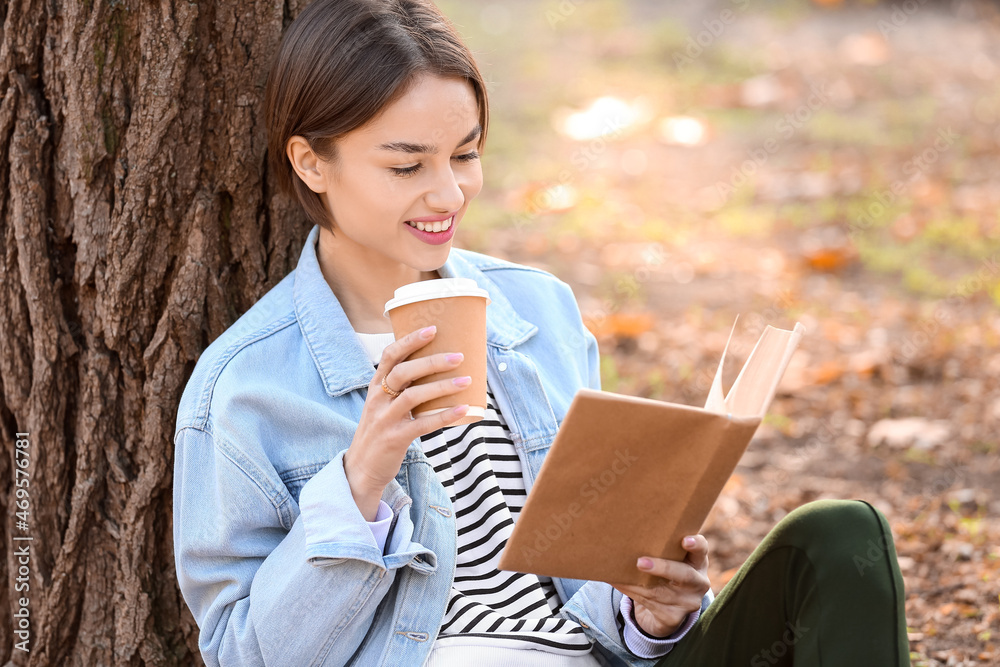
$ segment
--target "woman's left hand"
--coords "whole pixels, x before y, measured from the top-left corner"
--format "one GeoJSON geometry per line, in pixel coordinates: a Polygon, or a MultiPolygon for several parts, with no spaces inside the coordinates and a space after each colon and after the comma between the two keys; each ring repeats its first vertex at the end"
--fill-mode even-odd
{"type": "Polygon", "coordinates": [[[709,550],[706,538],[701,535],[684,537],[682,547],[688,552],[684,561],[677,561],[647,557],[651,564],[649,568],[638,567],[641,571],[655,575],[653,587],[622,584],[611,584],[618,590],[632,599],[635,620],[642,630],[655,637],[667,637],[678,629],[690,613],[700,609],[702,600],[710,587],[707,571],[709,550]]]}

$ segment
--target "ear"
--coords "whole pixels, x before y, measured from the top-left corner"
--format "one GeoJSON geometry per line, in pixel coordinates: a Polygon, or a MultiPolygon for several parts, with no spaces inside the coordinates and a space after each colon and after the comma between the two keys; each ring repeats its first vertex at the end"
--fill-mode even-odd
{"type": "Polygon", "coordinates": [[[294,135],[286,143],[286,154],[295,172],[299,177],[313,192],[320,193],[326,192],[327,188],[325,178],[320,169],[320,158],[313,150],[306,139],[298,135],[294,135]]]}

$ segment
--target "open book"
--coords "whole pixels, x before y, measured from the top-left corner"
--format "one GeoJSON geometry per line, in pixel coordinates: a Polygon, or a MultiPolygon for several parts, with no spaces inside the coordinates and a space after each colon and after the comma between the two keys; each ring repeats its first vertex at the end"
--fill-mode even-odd
{"type": "Polygon", "coordinates": [[[682,561],[686,554],[679,543],[685,535],[697,534],[765,414],[790,359],[806,329],[799,323],[790,331],[767,326],[727,395],[723,396],[722,373],[728,341],[704,408],[586,389],[578,390],[529,494],[499,561],[499,569],[559,577],[648,586],[654,577],[637,569],[636,558],[647,555],[682,561]]]}

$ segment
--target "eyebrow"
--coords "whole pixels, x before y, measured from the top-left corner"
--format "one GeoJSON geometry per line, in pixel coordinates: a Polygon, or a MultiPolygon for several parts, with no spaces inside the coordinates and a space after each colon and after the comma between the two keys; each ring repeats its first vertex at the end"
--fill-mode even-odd
{"type": "MultiPolygon", "coordinates": [[[[381,150],[407,153],[414,154],[436,154],[438,149],[434,146],[426,144],[417,144],[401,141],[382,143],[375,148],[381,150]]],[[[481,126],[477,124],[459,143],[458,146],[464,145],[470,142],[479,136],[481,132],[481,126]]]]}

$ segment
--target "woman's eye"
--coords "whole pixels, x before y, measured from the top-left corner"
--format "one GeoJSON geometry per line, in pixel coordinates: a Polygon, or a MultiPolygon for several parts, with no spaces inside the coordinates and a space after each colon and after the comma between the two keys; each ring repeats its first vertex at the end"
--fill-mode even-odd
{"type": "Polygon", "coordinates": [[[397,175],[402,176],[410,175],[414,173],[420,169],[421,165],[419,163],[410,167],[401,168],[393,167],[389,168],[397,175]]]}
{"type": "MultiPolygon", "coordinates": [[[[408,176],[414,174],[422,168],[422,163],[417,163],[416,165],[401,168],[395,167],[390,168],[397,176],[408,176]]],[[[456,156],[452,159],[458,160],[460,162],[470,162],[479,158],[479,153],[476,151],[472,151],[468,153],[456,156]]]]}

